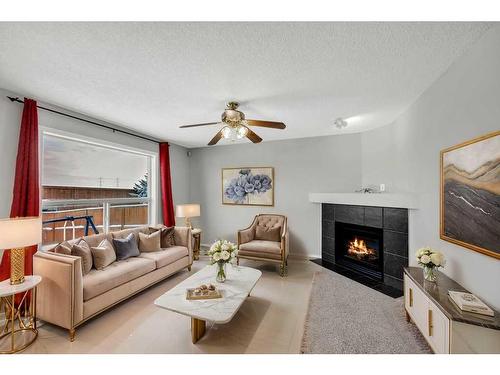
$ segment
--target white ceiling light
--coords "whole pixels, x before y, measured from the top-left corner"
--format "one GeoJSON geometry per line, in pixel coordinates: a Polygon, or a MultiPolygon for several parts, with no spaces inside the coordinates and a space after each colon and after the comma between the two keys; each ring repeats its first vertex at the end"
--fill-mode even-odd
{"type": "Polygon", "coordinates": [[[338,118],[334,121],[334,125],[339,129],[342,129],[346,127],[347,127],[348,123],[343,119],[342,118],[338,118]]]}
{"type": "Polygon", "coordinates": [[[233,141],[244,138],[247,134],[249,129],[244,126],[240,125],[237,125],[232,127],[228,126],[224,127],[222,130],[222,135],[224,139],[228,139],[232,141],[233,141]]]}

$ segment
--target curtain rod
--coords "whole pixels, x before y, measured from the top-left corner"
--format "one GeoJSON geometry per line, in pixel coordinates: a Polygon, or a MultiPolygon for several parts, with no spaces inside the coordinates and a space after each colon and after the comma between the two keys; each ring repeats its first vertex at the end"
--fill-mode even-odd
{"type": "MultiPolygon", "coordinates": [[[[162,143],[155,139],[150,138],[129,132],[111,127],[111,126],[106,125],[89,120],[75,116],[62,112],[38,105],[37,104],[37,108],[57,114],[88,123],[116,132],[122,133],[131,136],[152,142],[157,143],[162,143]]],[[[7,98],[12,102],[23,103],[25,102],[17,97],[13,97],[7,96],[7,98]]]]}

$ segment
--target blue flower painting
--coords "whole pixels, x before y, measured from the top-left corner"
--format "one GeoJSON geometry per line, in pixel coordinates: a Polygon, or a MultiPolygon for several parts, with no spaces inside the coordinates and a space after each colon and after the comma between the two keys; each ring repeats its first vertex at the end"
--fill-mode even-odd
{"type": "Polygon", "coordinates": [[[230,169],[223,169],[223,204],[252,205],[274,205],[273,168],[232,168],[230,169]]]}

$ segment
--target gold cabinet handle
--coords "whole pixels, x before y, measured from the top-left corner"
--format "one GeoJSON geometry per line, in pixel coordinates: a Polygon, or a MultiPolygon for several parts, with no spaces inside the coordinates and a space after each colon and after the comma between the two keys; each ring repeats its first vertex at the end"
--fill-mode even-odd
{"type": "Polygon", "coordinates": [[[433,335],[433,331],[432,314],[432,310],[428,310],[428,335],[431,336],[433,335]]]}
{"type": "Polygon", "coordinates": [[[409,306],[412,307],[413,307],[413,292],[411,288],[409,288],[409,306]]]}

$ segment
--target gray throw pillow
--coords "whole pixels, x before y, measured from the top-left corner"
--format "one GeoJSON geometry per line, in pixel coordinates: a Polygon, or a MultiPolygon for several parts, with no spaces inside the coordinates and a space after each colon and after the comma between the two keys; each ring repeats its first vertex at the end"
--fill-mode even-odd
{"type": "Polygon", "coordinates": [[[140,252],[137,243],[137,241],[133,233],[131,233],[124,239],[113,238],[113,243],[116,253],[116,260],[118,261],[126,259],[132,257],[139,256],[140,252]]]}

